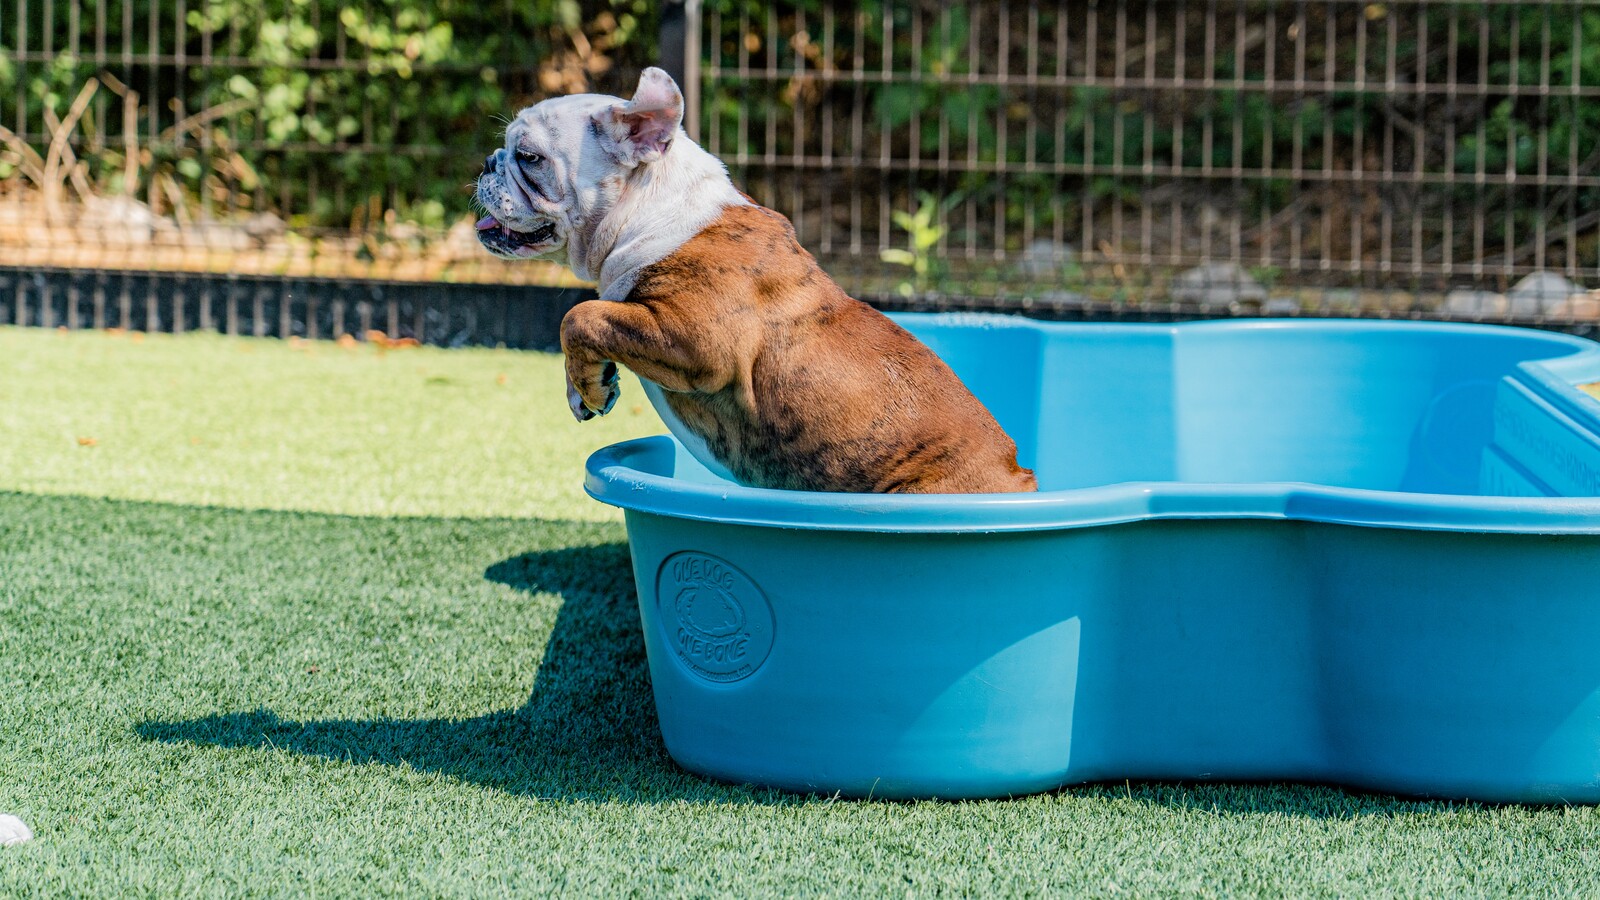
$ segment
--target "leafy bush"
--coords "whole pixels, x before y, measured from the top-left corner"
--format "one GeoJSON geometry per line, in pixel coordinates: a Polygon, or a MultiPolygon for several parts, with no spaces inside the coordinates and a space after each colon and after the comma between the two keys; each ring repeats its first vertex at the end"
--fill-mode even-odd
{"type": "MultiPolygon", "coordinates": [[[[25,123],[27,142],[41,152],[74,98],[92,78],[124,95],[118,103],[102,92],[72,137],[90,180],[108,192],[122,191],[125,172],[138,171],[137,193],[180,196],[203,211],[272,208],[308,226],[345,226],[377,196],[382,207],[436,225],[447,208],[460,207],[479,158],[499,143],[505,117],[540,96],[625,79],[653,49],[656,12],[648,0],[566,0],[492,5],[464,0],[377,0],[359,5],[342,0],[289,0],[284,4],[239,0],[202,0],[187,7],[181,31],[173,21],[182,6],[170,0],[110,0],[96,36],[60,3],[46,1],[28,8],[28,49],[60,49],[44,66],[0,45],[0,123],[25,123]],[[129,168],[123,130],[125,111],[137,125],[139,165],[129,168]],[[97,63],[92,45],[108,49],[97,63]]],[[[15,175],[22,160],[16,142],[0,159],[0,178],[15,175]]]]}

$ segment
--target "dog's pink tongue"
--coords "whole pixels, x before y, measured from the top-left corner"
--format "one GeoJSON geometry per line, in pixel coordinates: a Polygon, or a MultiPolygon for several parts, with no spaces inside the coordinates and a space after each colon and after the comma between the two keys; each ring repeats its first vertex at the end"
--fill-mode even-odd
{"type": "Polygon", "coordinates": [[[476,222],[476,230],[488,230],[500,227],[500,223],[492,216],[486,216],[476,222]]]}

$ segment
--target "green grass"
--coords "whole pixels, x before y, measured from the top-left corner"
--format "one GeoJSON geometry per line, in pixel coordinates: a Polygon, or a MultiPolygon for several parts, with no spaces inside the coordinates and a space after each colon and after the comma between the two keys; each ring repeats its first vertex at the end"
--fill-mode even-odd
{"type": "Polygon", "coordinates": [[[42,332],[0,327],[0,489],[250,508],[307,510],[365,515],[528,516],[611,520],[614,516],[578,491],[587,453],[614,441],[664,431],[636,383],[630,380],[612,415],[579,426],[567,410],[559,357],[551,354],[425,348],[384,352],[365,344],[347,348],[328,343],[230,339],[209,335],[114,335],[92,332],[42,332]]]}
{"type": "Polygon", "coordinates": [[[833,801],[704,782],[677,769],[664,754],[654,720],[621,524],[578,491],[584,448],[658,426],[646,411],[617,417],[579,427],[566,416],[556,360],[531,353],[414,351],[390,355],[217,338],[120,338],[0,329],[0,811],[21,815],[38,837],[0,852],[0,896],[218,895],[873,894],[1593,895],[1600,890],[1600,817],[1594,809],[1416,803],[1313,786],[1107,785],[1005,802],[901,803],[833,801]]]}

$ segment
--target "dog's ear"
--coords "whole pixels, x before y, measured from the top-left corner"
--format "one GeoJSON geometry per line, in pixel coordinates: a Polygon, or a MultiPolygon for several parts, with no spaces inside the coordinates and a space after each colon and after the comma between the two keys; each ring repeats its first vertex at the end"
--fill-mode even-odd
{"type": "Polygon", "coordinates": [[[650,67],[643,71],[632,99],[597,112],[593,117],[602,142],[608,151],[623,164],[630,166],[652,162],[660,158],[669,146],[681,123],[684,110],[683,94],[670,76],[660,68],[650,67]]]}

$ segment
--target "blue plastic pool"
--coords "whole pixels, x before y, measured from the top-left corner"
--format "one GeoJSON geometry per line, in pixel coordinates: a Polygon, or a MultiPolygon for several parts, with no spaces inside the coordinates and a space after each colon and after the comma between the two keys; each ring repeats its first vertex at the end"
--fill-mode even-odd
{"type": "Polygon", "coordinates": [[[1600,802],[1600,404],[1577,386],[1600,381],[1600,344],[1512,328],[1379,322],[1241,321],[1170,326],[1048,324],[1001,317],[905,315],[897,319],[942,355],[1007,428],[1042,484],[1039,495],[899,496],[825,494],[748,489],[715,477],[666,436],[625,442],[588,460],[588,493],[625,510],[653,688],[667,749],[684,768],[718,779],[830,794],[949,798],[1014,795],[1096,780],[1304,780],[1416,795],[1499,801],[1600,802]]]}

